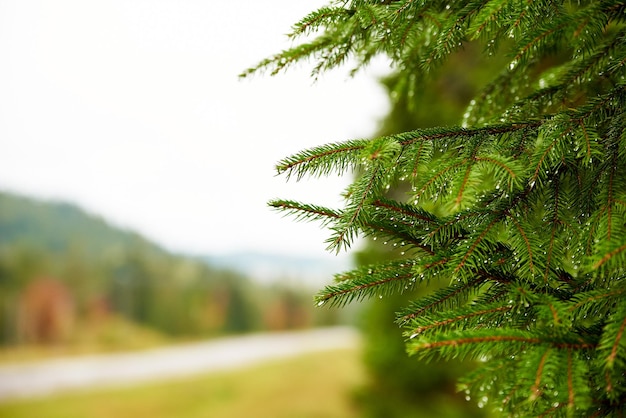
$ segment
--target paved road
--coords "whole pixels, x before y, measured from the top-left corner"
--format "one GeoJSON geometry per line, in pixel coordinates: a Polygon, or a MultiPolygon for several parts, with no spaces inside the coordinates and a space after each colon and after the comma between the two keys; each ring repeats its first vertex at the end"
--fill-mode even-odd
{"type": "Polygon", "coordinates": [[[15,365],[0,366],[0,401],[13,398],[39,396],[61,391],[93,386],[118,385],[217,371],[239,368],[272,359],[291,357],[310,352],[352,347],[358,344],[358,334],[352,328],[336,327],[295,332],[257,334],[175,346],[140,352],[117,354],[86,356],[15,365]]]}

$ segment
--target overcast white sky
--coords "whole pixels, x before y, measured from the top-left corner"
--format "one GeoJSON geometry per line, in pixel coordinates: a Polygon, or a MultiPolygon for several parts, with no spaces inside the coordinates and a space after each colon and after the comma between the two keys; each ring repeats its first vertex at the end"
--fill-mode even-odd
{"type": "Polygon", "coordinates": [[[274,162],[305,147],[371,135],[388,107],[386,96],[372,75],[363,74],[350,80],[346,70],[329,74],[313,85],[306,66],[273,78],[266,75],[240,81],[236,75],[261,59],[290,45],[285,35],[293,22],[327,1],[259,0],[222,1],[204,0],[2,0],[0,10],[0,189],[35,197],[67,200],[114,223],[137,231],[170,249],[181,252],[218,254],[247,250],[318,256],[326,254],[324,242],[328,234],[314,224],[301,224],[270,210],[265,204],[270,198],[283,197],[336,206],[345,181],[315,179],[292,184],[274,175],[274,162]]]}

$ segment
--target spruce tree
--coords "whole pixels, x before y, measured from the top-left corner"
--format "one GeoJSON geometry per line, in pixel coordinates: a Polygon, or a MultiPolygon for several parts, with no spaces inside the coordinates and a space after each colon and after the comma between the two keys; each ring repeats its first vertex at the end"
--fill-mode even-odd
{"type": "Polygon", "coordinates": [[[313,12],[294,25],[291,36],[302,41],[245,72],[269,71],[274,75],[298,61],[313,60],[313,76],[351,61],[356,72],[380,54],[388,58],[397,78],[395,97],[413,97],[452,53],[470,44],[482,47],[483,58],[507,57],[506,65],[471,101],[459,126],[419,129],[369,140],[358,139],[318,146],[281,160],[276,169],[287,178],[359,173],[346,191],[344,208],[331,208],[289,200],[274,200],[269,205],[302,220],[318,221],[329,230],[328,249],[334,251],[347,250],[359,235],[386,242],[403,257],[340,274],[316,298],[318,305],[340,305],[370,297],[383,297],[429,284],[441,284],[438,289],[399,308],[397,321],[404,330],[408,354],[431,358],[473,358],[481,365],[459,383],[471,399],[512,416],[621,416],[625,411],[626,389],[626,128],[626,1],[516,1],[343,0],[313,12]],[[400,183],[408,185],[407,198],[395,199],[386,192],[400,183]]]}

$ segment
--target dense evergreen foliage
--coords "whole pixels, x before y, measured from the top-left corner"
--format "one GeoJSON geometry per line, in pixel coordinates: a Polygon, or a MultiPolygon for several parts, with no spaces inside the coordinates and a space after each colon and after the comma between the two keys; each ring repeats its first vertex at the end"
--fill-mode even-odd
{"type": "MultiPolygon", "coordinates": [[[[370,377],[368,384],[361,388],[357,398],[363,417],[408,418],[423,418],[438,417],[445,418],[490,416],[489,412],[465,401],[465,394],[456,391],[456,381],[474,366],[474,362],[450,361],[430,361],[407,356],[403,337],[394,321],[397,310],[414,299],[437,289],[436,282],[429,286],[424,286],[385,298],[374,298],[361,305],[360,326],[363,337],[363,360],[370,377]]],[[[393,100],[393,105],[377,130],[376,136],[390,135],[421,128],[454,124],[462,117],[467,103],[480,85],[484,85],[488,80],[491,69],[500,63],[494,62],[475,64],[476,48],[470,46],[451,56],[432,78],[430,82],[421,86],[420,95],[393,100]]],[[[404,257],[391,245],[384,245],[380,240],[364,239],[354,257],[359,265],[367,265],[404,257]]],[[[386,196],[401,200],[405,195],[408,185],[400,184],[388,191],[386,196]]],[[[397,78],[392,76],[381,82],[390,94],[395,89],[397,78]]]]}
{"type": "Polygon", "coordinates": [[[292,37],[307,36],[303,42],[260,63],[248,72],[268,70],[274,74],[303,59],[315,61],[313,75],[352,60],[356,70],[381,53],[389,58],[397,80],[394,97],[413,98],[453,52],[471,45],[483,49],[482,60],[506,58],[506,64],[468,104],[459,126],[419,129],[369,140],[358,139],[323,145],[283,159],[276,168],[289,179],[355,172],[360,173],[345,193],[346,205],[338,209],[287,200],[274,200],[271,205],[300,219],[321,221],[331,232],[327,247],[334,252],[348,248],[360,234],[389,243],[403,257],[337,275],[335,283],[326,287],[317,298],[318,304],[339,305],[369,297],[383,297],[434,283],[444,284],[440,289],[410,302],[397,316],[404,329],[409,354],[478,359],[483,365],[462,381],[469,397],[512,416],[589,416],[622,415],[626,396],[626,297],[626,114],[626,1],[478,1],[348,0],[335,2],[308,15],[294,26],[292,37]],[[388,189],[407,183],[409,191],[401,200],[387,194],[388,189]]]}

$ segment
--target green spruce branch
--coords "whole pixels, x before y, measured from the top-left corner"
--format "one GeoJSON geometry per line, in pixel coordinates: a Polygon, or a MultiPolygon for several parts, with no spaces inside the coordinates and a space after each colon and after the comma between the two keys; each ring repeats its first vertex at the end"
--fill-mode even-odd
{"type": "Polygon", "coordinates": [[[315,299],[319,305],[337,305],[428,289],[399,310],[397,321],[404,329],[408,353],[431,358],[473,358],[480,365],[463,380],[460,387],[472,398],[506,416],[620,416],[626,407],[626,167],[626,2],[605,0],[593,2],[483,0],[459,2],[400,0],[344,0],[314,11],[295,25],[290,36],[303,42],[258,64],[242,75],[267,70],[274,74],[301,60],[313,60],[313,76],[351,60],[357,71],[377,55],[385,55],[394,74],[394,92],[411,104],[451,56],[481,49],[485,59],[504,63],[488,84],[471,99],[461,125],[412,130],[371,140],[360,139],[323,145],[291,155],[278,163],[277,173],[300,181],[308,176],[351,175],[355,181],[344,191],[345,207],[334,209],[286,200],[275,200],[269,205],[299,220],[317,221],[330,231],[329,250],[347,250],[359,236],[385,243],[399,258],[340,274],[315,299]]]}

